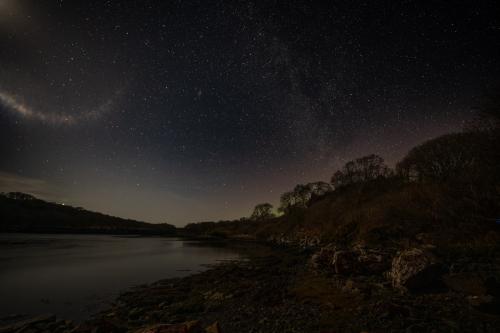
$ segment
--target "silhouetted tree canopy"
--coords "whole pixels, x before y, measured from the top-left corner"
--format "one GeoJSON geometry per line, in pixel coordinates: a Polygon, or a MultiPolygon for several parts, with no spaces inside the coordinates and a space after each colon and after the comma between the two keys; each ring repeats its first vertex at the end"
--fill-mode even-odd
{"type": "Polygon", "coordinates": [[[392,172],[385,163],[382,157],[374,154],[366,156],[347,162],[341,170],[336,171],[332,177],[331,182],[334,188],[338,188],[356,183],[364,182],[381,178],[385,178],[391,175],[392,172]]]}
{"type": "Polygon", "coordinates": [[[292,191],[286,192],[281,195],[280,200],[280,206],[278,209],[280,212],[287,213],[293,208],[305,208],[311,196],[311,192],[310,188],[306,185],[302,184],[297,184],[292,191]]]}
{"type": "Polygon", "coordinates": [[[431,181],[444,182],[448,181],[459,182],[476,180],[489,174],[497,172],[500,165],[499,156],[495,144],[489,135],[478,132],[471,132],[467,133],[458,133],[445,135],[435,139],[426,142],[412,149],[402,161],[397,164],[397,174],[411,181],[431,181]]]}
{"type": "Polygon", "coordinates": [[[287,213],[293,208],[306,208],[313,197],[320,197],[332,190],[331,185],[325,182],[318,181],[306,184],[300,184],[296,185],[292,191],[286,192],[281,195],[280,200],[280,207],[277,209],[281,212],[287,213]]]}
{"type": "Polygon", "coordinates": [[[294,195],[293,191],[289,191],[284,193],[280,196],[280,205],[278,209],[279,212],[286,213],[295,205],[294,195]]]}
{"type": "Polygon", "coordinates": [[[274,217],[274,213],[272,211],[273,207],[271,204],[267,203],[263,203],[255,206],[254,210],[250,218],[250,219],[255,220],[261,220],[268,219],[274,217]]]}

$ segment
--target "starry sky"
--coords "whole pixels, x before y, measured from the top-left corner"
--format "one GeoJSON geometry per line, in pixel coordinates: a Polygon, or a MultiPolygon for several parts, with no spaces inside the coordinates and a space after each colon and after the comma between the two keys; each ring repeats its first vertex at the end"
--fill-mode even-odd
{"type": "Polygon", "coordinates": [[[459,130],[473,115],[471,110],[480,96],[499,85],[500,15],[498,1],[330,1],[326,2],[264,1],[208,1],[0,0],[0,191],[25,191],[49,200],[150,222],[167,222],[181,226],[188,222],[237,218],[249,215],[254,204],[267,201],[276,204],[280,194],[299,183],[329,179],[335,170],[350,159],[371,153],[381,154],[391,166],[413,146],[444,133],[459,130]]]}

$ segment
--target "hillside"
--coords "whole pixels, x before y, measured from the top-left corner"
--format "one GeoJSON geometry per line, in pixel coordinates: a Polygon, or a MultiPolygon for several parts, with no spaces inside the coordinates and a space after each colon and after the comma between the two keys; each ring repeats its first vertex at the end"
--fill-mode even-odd
{"type": "MultiPolygon", "coordinates": [[[[407,247],[412,244],[431,243],[443,246],[482,246],[498,244],[500,239],[498,219],[500,215],[500,154],[496,151],[497,134],[471,132],[446,135],[413,148],[398,165],[395,171],[387,172],[384,165],[375,176],[365,178],[362,168],[368,158],[358,159],[362,176],[353,171],[351,176],[349,172],[357,166],[348,162],[342,171],[350,177],[344,177],[342,185],[338,181],[334,188],[318,196],[309,193],[305,200],[300,199],[301,192],[295,194],[295,203],[281,208],[284,212],[281,216],[262,219],[242,219],[237,221],[207,222],[187,225],[184,229],[185,233],[209,236],[245,238],[272,240],[281,243],[292,243],[304,245],[315,245],[333,243],[344,246],[360,245],[395,248],[407,247]]],[[[296,185],[298,189],[303,192],[304,185],[296,185]]]]}
{"type": "Polygon", "coordinates": [[[395,179],[390,179],[355,185],[326,195],[304,209],[298,208],[288,214],[263,221],[242,220],[244,221],[209,222],[187,225],[184,232],[201,235],[224,237],[250,238],[295,244],[310,245],[326,244],[333,242],[347,246],[358,244],[380,247],[398,247],[425,242],[461,246],[465,243],[478,245],[497,244],[500,239],[500,227],[495,218],[499,211],[493,202],[477,202],[467,190],[459,191],[444,184],[431,184],[405,183],[395,179]]]}
{"type": "Polygon", "coordinates": [[[0,195],[0,232],[37,232],[60,233],[95,233],[118,234],[174,234],[176,230],[174,226],[167,224],[151,224],[128,219],[124,219],[69,206],[52,203],[41,200],[27,194],[21,193],[10,193],[0,195]]]}

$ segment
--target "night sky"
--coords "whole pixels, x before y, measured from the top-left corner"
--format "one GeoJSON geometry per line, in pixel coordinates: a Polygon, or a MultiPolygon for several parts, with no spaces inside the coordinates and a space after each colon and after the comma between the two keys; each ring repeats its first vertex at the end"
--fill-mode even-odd
{"type": "Polygon", "coordinates": [[[254,204],[267,201],[276,204],[280,194],[299,183],[329,179],[335,170],[349,159],[372,153],[380,154],[392,165],[413,146],[441,134],[458,130],[473,116],[472,109],[480,97],[498,85],[500,70],[500,13],[497,1],[366,1],[331,1],[319,4],[284,1],[78,1],[0,0],[0,191],[25,191],[49,200],[139,220],[183,224],[194,221],[228,219],[249,215],[254,204]]]}

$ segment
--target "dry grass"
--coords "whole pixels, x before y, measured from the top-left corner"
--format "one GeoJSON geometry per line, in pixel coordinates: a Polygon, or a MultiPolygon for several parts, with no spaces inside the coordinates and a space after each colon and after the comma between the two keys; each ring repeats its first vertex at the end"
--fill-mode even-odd
{"type": "Polygon", "coordinates": [[[486,199],[472,195],[470,191],[442,184],[414,183],[404,183],[396,179],[385,179],[357,185],[335,191],[316,202],[306,209],[298,209],[284,216],[261,222],[243,221],[225,222],[211,225],[207,233],[226,236],[241,235],[252,235],[259,239],[266,239],[272,236],[284,235],[292,240],[305,236],[317,236],[324,243],[334,242],[338,244],[347,246],[360,243],[370,246],[388,248],[405,246],[420,242],[424,239],[429,242],[452,247],[457,245],[465,248],[498,243],[500,239],[500,228],[491,217],[500,215],[500,200],[495,200],[495,193],[486,199]]]}

